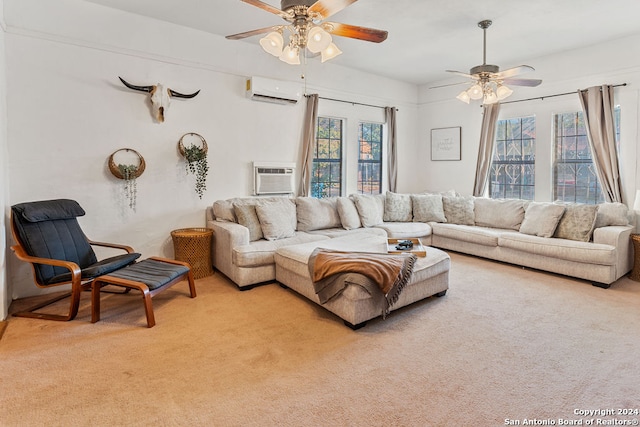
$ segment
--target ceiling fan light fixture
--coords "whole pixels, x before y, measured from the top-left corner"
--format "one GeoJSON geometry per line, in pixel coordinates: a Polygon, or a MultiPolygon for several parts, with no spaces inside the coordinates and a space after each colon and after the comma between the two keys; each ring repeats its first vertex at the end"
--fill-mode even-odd
{"type": "Polygon", "coordinates": [[[512,94],[513,90],[504,85],[499,85],[496,92],[497,97],[500,101],[506,98],[512,94]]]}
{"type": "Polygon", "coordinates": [[[332,38],[330,34],[319,26],[315,26],[309,30],[308,34],[307,43],[307,48],[313,53],[318,53],[328,48],[332,42],[332,38]]]}
{"type": "Polygon", "coordinates": [[[467,91],[467,90],[463,91],[456,97],[459,100],[468,104],[470,103],[470,99],[471,99],[467,91]]]}
{"type": "Polygon", "coordinates": [[[483,104],[487,105],[488,104],[493,104],[497,102],[498,102],[498,97],[494,91],[490,90],[485,93],[484,98],[483,104]]]}
{"type": "Polygon", "coordinates": [[[332,59],[341,54],[342,54],[342,52],[334,43],[330,43],[328,47],[321,52],[321,62],[324,62],[323,63],[328,60],[332,59]]]}
{"type": "Polygon", "coordinates": [[[299,50],[296,46],[293,48],[289,45],[284,48],[284,49],[279,57],[279,59],[288,64],[293,65],[300,65],[299,50]]]}
{"type": "Polygon", "coordinates": [[[274,56],[280,56],[282,53],[284,41],[283,38],[282,33],[278,31],[273,31],[266,36],[260,39],[260,44],[263,49],[268,53],[274,56]]]}
{"type": "Polygon", "coordinates": [[[470,98],[470,99],[477,100],[481,99],[484,95],[483,87],[479,84],[477,83],[475,84],[469,88],[467,92],[470,98]]]}

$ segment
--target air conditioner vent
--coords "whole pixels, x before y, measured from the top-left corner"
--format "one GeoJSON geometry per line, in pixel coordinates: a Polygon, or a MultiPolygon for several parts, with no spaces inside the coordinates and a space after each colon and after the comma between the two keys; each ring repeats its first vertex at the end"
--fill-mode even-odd
{"type": "Polygon", "coordinates": [[[295,164],[270,164],[254,162],[254,195],[281,194],[293,194],[295,186],[295,164]]]}

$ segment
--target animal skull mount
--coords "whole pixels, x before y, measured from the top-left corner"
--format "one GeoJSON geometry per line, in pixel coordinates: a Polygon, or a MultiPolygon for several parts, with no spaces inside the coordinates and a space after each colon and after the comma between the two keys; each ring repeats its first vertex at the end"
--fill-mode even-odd
{"type": "Polygon", "coordinates": [[[170,104],[170,101],[172,97],[189,99],[195,97],[201,91],[199,90],[191,94],[183,94],[175,91],[169,88],[165,89],[163,85],[159,84],[154,85],[142,86],[132,85],[120,77],[119,78],[122,83],[128,88],[139,91],[149,93],[155,119],[159,122],[164,122],[164,115],[170,104]]]}

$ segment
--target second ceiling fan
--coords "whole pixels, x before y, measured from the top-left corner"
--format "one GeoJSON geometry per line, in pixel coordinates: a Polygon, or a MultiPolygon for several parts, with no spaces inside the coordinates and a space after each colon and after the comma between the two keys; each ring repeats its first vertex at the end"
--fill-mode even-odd
{"type": "Polygon", "coordinates": [[[232,35],[226,36],[227,39],[236,40],[267,33],[269,33],[259,41],[264,50],[290,64],[300,64],[300,53],[307,49],[314,54],[321,54],[323,62],[342,53],[332,41],[332,35],[379,43],[387,39],[387,31],[346,24],[324,21],[328,18],[358,0],[281,0],[281,10],[259,0],[240,0],[247,3],[279,16],[289,24],[271,26],[232,35]],[[290,33],[289,42],[285,44],[283,35],[285,28],[290,33]]]}
{"type": "Polygon", "coordinates": [[[463,76],[471,79],[471,87],[466,90],[461,92],[456,98],[468,104],[472,100],[476,100],[483,99],[483,104],[491,104],[503,100],[514,92],[506,85],[535,87],[541,84],[543,80],[535,79],[531,79],[513,78],[516,76],[526,72],[535,71],[533,67],[526,65],[520,65],[500,72],[498,65],[486,64],[486,30],[492,23],[491,19],[478,22],[478,26],[483,29],[483,64],[471,68],[469,73],[451,70],[445,70],[448,72],[463,76]]]}

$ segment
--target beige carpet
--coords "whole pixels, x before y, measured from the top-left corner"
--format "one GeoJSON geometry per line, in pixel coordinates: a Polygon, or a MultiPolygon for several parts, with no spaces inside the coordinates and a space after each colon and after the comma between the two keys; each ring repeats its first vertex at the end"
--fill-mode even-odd
{"type": "Polygon", "coordinates": [[[446,297],[429,299],[392,313],[385,321],[375,320],[355,333],[333,315],[274,284],[241,293],[219,274],[197,281],[198,298],[188,299],[186,282],[154,298],[157,326],[147,330],[140,296],[104,295],[101,322],[90,324],[90,295],[84,293],[79,317],[68,323],[11,317],[0,344],[0,426],[505,426],[505,420],[588,419],[574,414],[574,409],[639,408],[640,384],[640,283],[623,278],[607,290],[591,287],[590,283],[452,253],[451,285],[446,297]]]}

